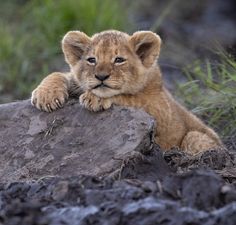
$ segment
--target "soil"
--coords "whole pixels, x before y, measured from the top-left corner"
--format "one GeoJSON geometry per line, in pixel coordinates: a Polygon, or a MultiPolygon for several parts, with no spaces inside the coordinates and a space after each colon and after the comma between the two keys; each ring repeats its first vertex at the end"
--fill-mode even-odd
{"type": "Polygon", "coordinates": [[[57,177],[45,177],[39,180],[24,182],[16,182],[8,184],[0,184],[0,191],[1,206],[0,215],[0,224],[13,225],[33,224],[38,225],[60,225],[71,224],[80,225],[90,224],[97,225],[101,224],[112,225],[133,224],[137,225],[156,224],[171,224],[175,225],[190,224],[198,225],[202,224],[213,225],[221,224],[228,225],[235,224],[236,218],[236,171],[231,169],[235,166],[234,153],[226,150],[213,150],[198,156],[192,157],[175,150],[164,153],[159,150],[158,146],[154,146],[153,151],[144,154],[138,153],[124,161],[118,176],[98,177],[83,175],[65,178],[57,177]],[[225,171],[231,171],[230,178],[225,171]]]}

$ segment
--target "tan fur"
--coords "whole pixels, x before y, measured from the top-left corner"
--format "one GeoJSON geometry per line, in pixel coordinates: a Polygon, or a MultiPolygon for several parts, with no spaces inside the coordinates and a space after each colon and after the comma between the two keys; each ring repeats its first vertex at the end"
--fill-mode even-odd
{"type": "Polygon", "coordinates": [[[32,104],[42,110],[50,112],[62,106],[70,94],[82,93],[79,100],[84,107],[92,111],[97,111],[110,108],[112,104],[141,108],[156,118],[157,124],[156,136],[155,139],[162,149],[168,150],[174,147],[178,147],[192,154],[196,154],[203,151],[223,145],[222,144],[217,134],[199,119],[176,102],[168,91],[164,87],[162,81],[161,73],[156,62],[160,52],[161,38],[153,32],[147,31],[143,31],[137,32],[130,36],[122,32],[116,31],[107,31],[96,34],[90,38],[82,32],[78,31],[71,31],[66,34],[62,42],[62,48],[67,62],[70,66],[71,72],[67,74],[59,73],[54,73],[46,77],[36,89],[32,92],[32,104]]]}

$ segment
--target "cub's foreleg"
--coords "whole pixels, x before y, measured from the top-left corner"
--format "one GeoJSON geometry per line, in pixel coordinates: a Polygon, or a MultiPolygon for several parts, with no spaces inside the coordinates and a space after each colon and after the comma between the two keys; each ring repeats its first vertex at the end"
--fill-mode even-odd
{"type": "Polygon", "coordinates": [[[50,112],[62,107],[69,96],[69,89],[71,76],[70,74],[55,72],[45,77],[36,89],[32,92],[31,101],[32,105],[43,111],[50,112]]]}
{"type": "Polygon", "coordinates": [[[90,91],[85,91],[82,95],[81,93],[79,100],[81,105],[85,108],[91,111],[93,111],[95,112],[104,110],[109,109],[112,105],[112,98],[101,98],[95,95],[90,91]]]}

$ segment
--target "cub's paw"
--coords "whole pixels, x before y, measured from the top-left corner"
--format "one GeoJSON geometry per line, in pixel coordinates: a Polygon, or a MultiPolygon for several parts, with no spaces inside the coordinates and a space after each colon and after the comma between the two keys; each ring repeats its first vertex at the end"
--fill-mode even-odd
{"type": "Polygon", "coordinates": [[[62,86],[63,87],[58,87],[47,85],[48,86],[40,85],[32,92],[31,100],[31,104],[33,105],[40,110],[48,112],[51,112],[59,108],[63,107],[63,106],[65,102],[68,97],[68,92],[66,87],[62,86]]]}
{"type": "Polygon", "coordinates": [[[112,103],[111,99],[107,98],[101,98],[88,91],[87,91],[81,95],[79,99],[81,105],[87,109],[95,112],[105,110],[110,108],[112,104],[112,103]]]}

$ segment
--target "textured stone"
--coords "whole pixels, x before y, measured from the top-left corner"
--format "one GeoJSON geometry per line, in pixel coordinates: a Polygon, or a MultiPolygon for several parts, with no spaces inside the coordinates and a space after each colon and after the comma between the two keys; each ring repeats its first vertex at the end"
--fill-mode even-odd
{"type": "Polygon", "coordinates": [[[63,108],[52,113],[41,112],[32,106],[31,107],[29,99],[24,101],[0,105],[0,177],[2,182],[11,181],[33,179],[37,179],[41,177],[54,175],[63,176],[67,176],[80,174],[95,175],[107,175],[117,170],[121,165],[123,160],[137,151],[146,150],[150,150],[152,143],[152,137],[154,124],[154,120],[149,115],[142,111],[130,108],[114,107],[106,111],[96,113],[90,112],[79,105],[78,101],[72,100],[63,108]]]}

